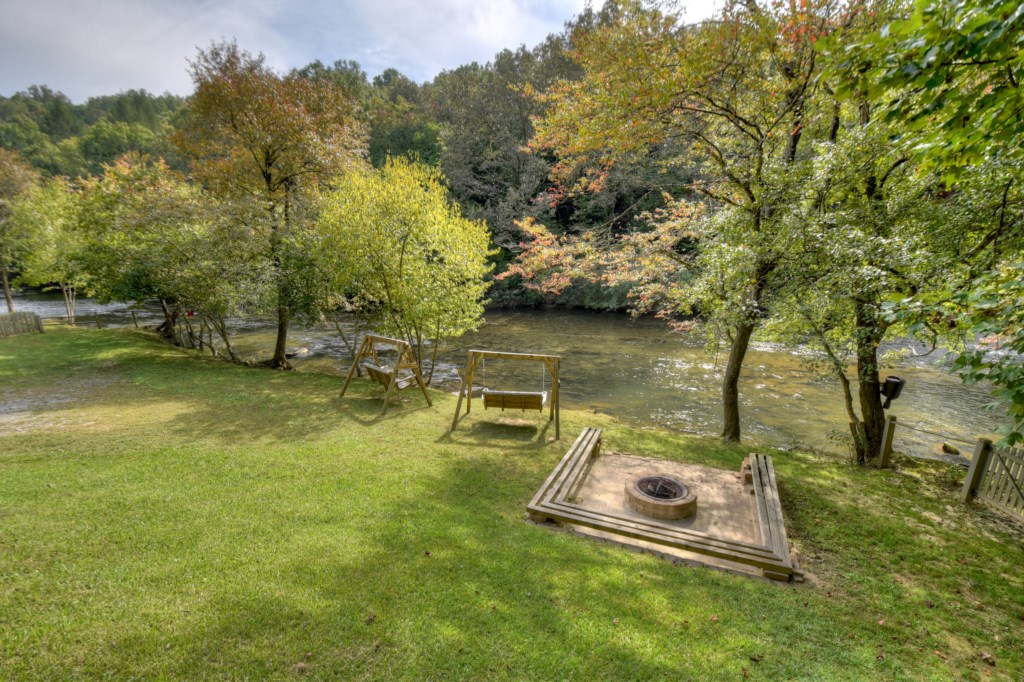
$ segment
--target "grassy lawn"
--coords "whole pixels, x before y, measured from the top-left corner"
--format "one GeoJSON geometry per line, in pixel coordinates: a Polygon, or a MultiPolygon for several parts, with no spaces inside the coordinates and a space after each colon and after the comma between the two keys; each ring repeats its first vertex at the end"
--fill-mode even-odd
{"type": "Polygon", "coordinates": [[[61,330],[0,340],[0,679],[155,678],[472,679],[1021,680],[1024,676],[1024,551],[1021,528],[982,507],[962,508],[955,499],[964,472],[946,465],[899,460],[896,471],[861,470],[813,453],[772,452],[791,539],[810,580],[796,586],[684,566],[525,523],[525,505],[584,425],[604,427],[606,448],[736,469],[749,450],[652,430],[629,430],[600,415],[563,410],[562,442],[543,442],[541,416],[497,424],[476,411],[448,437],[455,398],[437,393],[431,409],[412,391],[382,419],[380,386],[359,380],[343,400],[338,377],[242,368],[173,349],[134,331],[61,330]]]}

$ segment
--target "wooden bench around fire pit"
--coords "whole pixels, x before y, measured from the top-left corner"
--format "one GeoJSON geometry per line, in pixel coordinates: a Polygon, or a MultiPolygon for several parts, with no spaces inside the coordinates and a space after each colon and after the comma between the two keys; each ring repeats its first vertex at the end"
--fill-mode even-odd
{"type": "Polygon", "coordinates": [[[577,494],[588,474],[592,458],[600,453],[602,438],[600,429],[586,428],[551,473],[527,507],[529,519],[539,523],[569,524],[644,542],[733,562],[758,569],[766,578],[783,581],[802,578],[802,572],[791,561],[775,480],[775,473],[769,456],[751,455],[752,482],[761,541],[746,542],[698,531],[658,519],[640,519],[611,511],[594,508],[577,499],[577,494]]]}

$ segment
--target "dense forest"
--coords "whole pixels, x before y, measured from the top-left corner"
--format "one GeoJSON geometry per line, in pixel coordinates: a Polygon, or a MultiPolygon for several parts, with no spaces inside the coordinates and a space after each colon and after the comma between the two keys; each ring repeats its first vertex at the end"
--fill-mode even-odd
{"type": "MultiPolygon", "coordinates": [[[[684,188],[685,173],[663,174],[654,159],[622,168],[603,191],[552,205],[550,201],[552,157],[534,154],[524,148],[533,136],[533,119],[544,107],[530,92],[545,90],[561,80],[578,78],[582,72],[569,55],[573,34],[611,20],[613,8],[599,12],[586,11],[537,47],[502,51],[485,65],[473,63],[440,73],[433,81],[418,84],[392,68],[370,79],[357,62],[342,59],[326,65],[318,61],[293,70],[304,79],[329,79],[360,103],[358,114],[368,128],[366,155],[375,167],[382,167],[390,156],[406,156],[442,170],[451,197],[459,203],[467,217],[486,221],[499,252],[495,257],[499,272],[504,270],[523,234],[514,223],[529,215],[570,230],[605,224],[627,225],[634,216],[662,204],[662,191],[674,192],[684,188]]],[[[169,138],[182,119],[186,99],[168,94],[156,96],[141,89],[92,98],[80,105],[43,85],[34,85],[10,97],[0,97],[0,147],[16,151],[43,174],[73,178],[100,175],[104,167],[130,151],[163,158],[173,170],[188,171],[188,162],[169,138]]],[[[533,305],[552,298],[560,303],[600,309],[626,309],[626,287],[608,289],[581,282],[572,290],[557,297],[544,297],[513,280],[495,283],[488,297],[498,305],[533,305]]]]}
{"type": "Polygon", "coordinates": [[[230,354],[225,318],[238,312],[276,314],[280,331],[272,365],[283,366],[289,319],[355,312],[410,339],[422,354],[426,340],[454,336],[478,323],[483,294],[497,305],[560,304],[658,314],[682,331],[699,327],[710,342],[728,349],[722,389],[725,439],[740,439],[738,381],[752,337],[806,344],[818,350],[818,370],[837,381],[850,422],[851,444],[862,462],[878,451],[884,416],[879,390],[884,340],[910,337],[955,348],[966,381],[991,380],[1011,407],[1008,441],[1024,440],[1024,325],[1017,305],[1024,290],[1024,181],[1021,155],[1024,12],[1014,3],[995,0],[894,2],[811,0],[799,3],[728,2],[713,19],[690,25],[672,4],[623,2],[585,11],[537,47],[501,51],[488,64],[466,64],[419,85],[391,68],[370,80],[355,61],[315,62],[280,75],[234,43],[213,44],[191,63],[196,92],[188,99],[132,91],[76,104],[40,85],[0,101],[0,152],[5,153],[4,197],[48,186],[6,212],[0,265],[30,283],[77,282],[77,288],[107,299],[157,298],[165,303],[170,329],[176,304],[203,311],[203,324],[217,330],[230,354]],[[15,235],[33,233],[58,234],[45,249],[15,235]],[[1011,352],[993,356],[980,338],[1011,352]],[[417,258],[404,258],[408,244],[417,244],[417,258]],[[421,186],[430,200],[402,190],[421,186]],[[386,246],[404,257],[388,262],[386,246]]]}

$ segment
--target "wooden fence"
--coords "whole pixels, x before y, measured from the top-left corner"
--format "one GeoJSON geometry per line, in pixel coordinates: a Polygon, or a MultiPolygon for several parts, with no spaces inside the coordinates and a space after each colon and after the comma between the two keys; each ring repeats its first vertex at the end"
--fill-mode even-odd
{"type": "Polygon", "coordinates": [[[1018,447],[1006,450],[993,449],[992,441],[983,438],[978,441],[962,491],[961,497],[964,504],[976,499],[1019,517],[1024,516],[1024,449],[1018,447]]]}
{"type": "Polygon", "coordinates": [[[34,332],[43,333],[42,321],[39,316],[34,313],[28,312],[16,312],[14,313],[0,315],[0,337],[5,337],[34,332]]]}

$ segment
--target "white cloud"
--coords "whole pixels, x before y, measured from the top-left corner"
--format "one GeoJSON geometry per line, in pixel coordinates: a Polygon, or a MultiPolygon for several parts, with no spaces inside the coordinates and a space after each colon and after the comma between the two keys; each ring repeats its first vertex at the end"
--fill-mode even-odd
{"type": "MultiPolygon", "coordinates": [[[[186,60],[214,40],[235,38],[243,49],[264,53],[272,66],[282,71],[319,59],[327,63],[340,59],[356,59],[371,76],[391,66],[418,81],[428,80],[440,71],[473,61],[487,62],[501,49],[536,45],[549,33],[556,32],[583,8],[584,0],[251,0],[0,0],[0,94],[9,95],[32,84],[46,84],[78,101],[131,88],[186,94],[192,90],[186,60]]],[[[710,13],[711,0],[697,0],[688,15],[691,20],[710,13]]]]}

